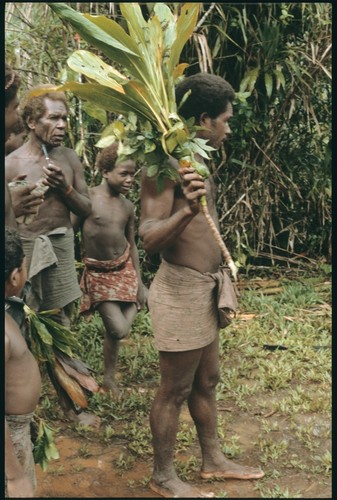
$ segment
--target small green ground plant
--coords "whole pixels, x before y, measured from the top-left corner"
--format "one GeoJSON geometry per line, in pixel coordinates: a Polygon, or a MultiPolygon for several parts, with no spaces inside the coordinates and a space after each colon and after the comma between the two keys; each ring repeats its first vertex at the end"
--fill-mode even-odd
{"type": "MultiPolygon", "coordinates": [[[[293,270],[291,278],[288,272],[284,279],[278,275],[278,288],[270,275],[265,281],[272,283],[276,293],[268,294],[268,288],[256,289],[257,278],[241,280],[240,312],[229,328],[220,331],[221,380],[217,388],[219,434],[225,454],[236,461],[245,461],[249,454],[249,461],[261,466],[266,473],[265,477],[255,483],[256,496],[264,498],[304,498],[308,482],[325,491],[330,489],[331,473],[331,299],[330,275],[327,271],[317,270],[308,274],[293,270]],[[287,477],[298,476],[296,486],[287,482],[287,477]],[[301,488],[301,481],[307,485],[301,488]]],[[[99,442],[103,445],[113,447],[123,443],[123,451],[116,458],[115,468],[124,476],[133,471],[139,461],[151,464],[152,454],[149,414],[154,395],[159,382],[158,355],[154,347],[149,311],[144,310],[137,315],[129,338],[121,344],[119,364],[120,399],[114,400],[104,394],[96,393],[90,396],[89,409],[102,417],[102,425],[99,431],[81,427],[68,427],[67,431],[85,437],[86,441],[81,450],[82,455],[90,455],[90,444],[99,442]]],[[[188,414],[187,407],[183,407],[176,448],[177,469],[186,480],[196,480],[200,466],[200,452],[193,423],[188,414]]],[[[103,326],[99,315],[94,315],[89,323],[80,317],[76,318],[74,327],[78,331],[86,361],[97,370],[96,376],[98,383],[102,381],[103,326]]],[[[55,422],[60,416],[57,401],[46,383],[40,411],[45,418],[55,422]]],[[[226,498],[226,484],[219,483],[219,496],[226,498]]],[[[137,488],[137,481],[132,483],[132,489],[137,488]]]]}

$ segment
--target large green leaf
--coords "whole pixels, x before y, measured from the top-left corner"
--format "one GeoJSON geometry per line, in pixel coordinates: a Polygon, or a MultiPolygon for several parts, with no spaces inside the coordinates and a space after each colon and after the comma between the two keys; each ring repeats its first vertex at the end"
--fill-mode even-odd
{"type": "Polygon", "coordinates": [[[179,18],[177,22],[176,35],[176,39],[171,49],[170,64],[169,71],[173,71],[176,65],[178,64],[182,49],[189,38],[192,34],[195,28],[197,22],[200,3],[190,3],[183,5],[179,18]]]}
{"type": "Polygon", "coordinates": [[[148,67],[144,62],[143,56],[136,42],[132,37],[128,35],[122,27],[114,21],[103,16],[94,16],[87,14],[83,15],[94,24],[106,32],[109,36],[113,36],[117,41],[126,46],[134,53],[137,54],[136,59],[133,55],[126,53],[121,55],[122,59],[116,53],[116,57],[110,57],[111,60],[120,63],[123,69],[126,68],[130,75],[140,80],[145,81],[149,79],[148,67]]]}
{"type": "Polygon", "coordinates": [[[154,11],[159,20],[161,25],[164,27],[163,32],[163,55],[165,58],[165,52],[171,49],[172,46],[175,41],[176,37],[176,26],[175,22],[174,17],[169,7],[164,3],[156,3],[154,7],[154,11]]]}
{"type": "Polygon", "coordinates": [[[125,85],[126,93],[131,96],[132,96],[135,102],[144,103],[147,107],[150,113],[152,113],[151,121],[156,123],[156,125],[160,127],[161,131],[165,131],[170,124],[162,120],[166,118],[162,113],[162,109],[158,100],[154,101],[151,97],[148,90],[145,86],[140,83],[136,81],[130,81],[125,85]]]}
{"type": "Polygon", "coordinates": [[[92,101],[104,109],[113,113],[127,115],[128,112],[132,111],[153,122],[154,121],[154,117],[150,110],[146,108],[143,104],[138,101],[136,101],[129,96],[118,92],[111,88],[106,87],[99,84],[89,83],[68,82],[64,84],[54,88],[60,91],[69,91],[73,92],[80,97],[86,100],[92,101]]]}
{"type": "Polygon", "coordinates": [[[128,82],[126,78],[111,66],[105,63],[104,61],[94,54],[85,50],[79,50],[70,55],[67,61],[70,68],[79,73],[81,73],[88,77],[105,86],[112,88],[121,93],[124,93],[123,86],[116,82],[128,82]],[[117,79],[117,81],[114,80],[113,77],[117,79]]]}
{"type": "Polygon", "coordinates": [[[124,18],[126,19],[130,35],[133,39],[135,37],[136,43],[140,45],[140,50],[146,51],[146,45],[151,42],[148,30],[148,26],[144,18],[139,4],[131,2],[130,3],[122,2],[120,5],[121,12],[124,18]]]}
{"type": "MultiPolygon", "coordinates": [[[[139,58],[139,54],[131,50],[129,46],[132,42],[128,43],[122,43],[116,39],[113,32],[120,33],[120,28],[117,23],[113,24],[114,30],[109,34],[99,26],[99,20],[93,18],[93,16],[85,16],[77,12],[73,9],[63,3],[49,3],[50,8],[60,17],[65,21],[70,23],[76,29],[80,36],[86,40],[90,44],[98,48],[108,57],[113,61],[128,67],[129,71],[134,71],[137,66],[136,60],[139,58]]],[[[126,35],[124,41],[128,40],[126,35]]]]}
{"type": "Polygon", "coordinates": [[[166,93],[163,92],[161,75],[162,71],[161,67],[162,53],[162,29],[158,18],[154,17],[147,22],[144,19],[139,4],[133,3],[121,3],[120,5],[122,14],[127,22],[130,34],[137,42],[138,47],[143,59],[143,73],[142,82],[147,85],[151,94],[153,99],[158,101],[158,98],[166,99],[166,93]]]}

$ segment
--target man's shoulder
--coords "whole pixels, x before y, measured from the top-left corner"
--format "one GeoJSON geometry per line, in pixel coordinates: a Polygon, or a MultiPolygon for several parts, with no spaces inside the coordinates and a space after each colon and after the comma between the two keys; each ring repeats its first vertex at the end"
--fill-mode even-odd
{"type": "Polygon", "coordinates": [[[57,153],[61,155],[72,156],[79,158],[78,157],[78,156],[74,149],[71,148],[63,145],[57,147],[57,153]]]}

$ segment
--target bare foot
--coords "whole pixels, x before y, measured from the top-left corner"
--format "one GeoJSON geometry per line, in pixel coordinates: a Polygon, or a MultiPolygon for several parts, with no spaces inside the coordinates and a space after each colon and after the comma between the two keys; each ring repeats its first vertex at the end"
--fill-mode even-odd
{"type": "Polygon", "coordinates": [[[103,385],[99,390],[98,392],[102,394],[107,394],[111,396],[111,398],[115,400],[119,398],[120,394],[120,391],[116,385],[109,386],[103,385]]]}
{"type": "Polygon", "coordinates": [[[149,485],[152,491],[166,498],[213,498],[215,497],[214,493],[209,493],[203,492],[191,486],[177,478],[159,483],[152,479],[150,481],[149,485]]]}
{"type": "Polygon", "coordinates": [[[72,410],[71,410],[67,412],[67,417],[69,418],[76,423],[80,425],[98,428],[100,427],[101,420],[100,417],[90,413],[84,412],[83,411],[77,414],[72,410]]]}
{"type": "Polygon", "coordinates": [[[202,479],[240,479],[244,480],[261,479],[265,474],[261,469],[247,466],[242,466],[233,462],[229,460],[225,460],[221,467],[211,470],[202,470],[200,474],[202,479]]]}

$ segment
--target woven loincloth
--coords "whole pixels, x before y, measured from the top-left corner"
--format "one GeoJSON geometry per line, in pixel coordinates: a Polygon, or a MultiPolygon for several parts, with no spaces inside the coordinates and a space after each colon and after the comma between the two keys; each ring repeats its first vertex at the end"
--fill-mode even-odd
{"type": "Polygon", "coordinates": [[[72,228],[62,227],[32,239],[22,237],[23,246],[27,259],[28,278],[31,283],[31,289],[27,295],[25,300],[29,306],[37,310],[47,310],[57,308],[62,308],[79,298],[81,295],[75,264],[74,243],[74,233],[72,228]]]}
{"type": "Polygon", "coordinates": [[[161,351],[183,351],[201,348],[213,342],[219,333],[219,325],[216,296],[217,288],[215,279],[209,274],[204,274],[187,267],[174,265],[163,260],[150,287],[148,301],[156,347],[161,351]]]}
{"type": "Polygon", "coordinates": [[[89,311],[94,308],[97,304],[110,301],[133,302],[137,302],[138,280],[137,275],[133,265],[130,253],[130,245],[128,244],[127,248],[122,256],[114,260],[101,261],[91,258],[84,258],[83,262],[85,266],[80,284],[83,293],[80,308],[81,313],[89,311]]]}
{"type": "MultiPolygon", "coordinates": [[[[30,478],[35,489],[36,485],[35,466],[32,449],[30,426],[33,416],[33,412],[25,415],[6,415],[6,419],[9,428],[11,441],[17,457],[24,470],[25,474],[30,478]]],[[[8,497],[7,487],[7,483],[5,479],[5,497],[8,497]]]]}

